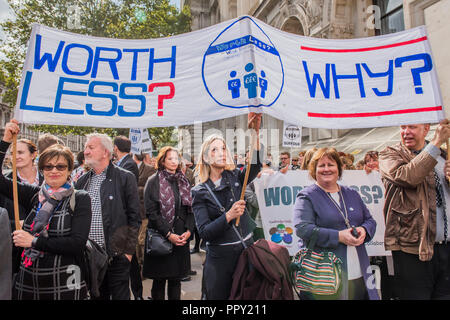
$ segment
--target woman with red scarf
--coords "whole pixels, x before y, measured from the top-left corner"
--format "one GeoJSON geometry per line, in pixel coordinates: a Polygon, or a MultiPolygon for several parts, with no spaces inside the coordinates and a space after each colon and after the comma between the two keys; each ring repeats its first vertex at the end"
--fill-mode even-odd
{"type": "Polygon", "coordinates": [[[164,300],[166,283],[168,283],[168,300],[180,300],[181,292],[181,279],[187,276],[190,269],[189,239],[194,228],[194,218],[191,207],[192,201],[189,182],[181,170],[181,164],[178,151],[172,147],[168,146],[161,149],[156,159],[156,166],[157,172],[149,178],[146,184],[144,194],[145,209],[148,220],[148,227],[156,230],[173,244],[173,250],[170,254],[156,257],[144,254],[143,276],[154,280],[151,292],[153,300],[164,300]]]}

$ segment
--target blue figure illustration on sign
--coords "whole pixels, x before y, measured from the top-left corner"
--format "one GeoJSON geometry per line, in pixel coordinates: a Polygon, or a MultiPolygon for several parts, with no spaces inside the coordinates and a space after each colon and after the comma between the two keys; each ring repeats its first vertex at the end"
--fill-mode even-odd
{"type": "Polygon", "coordinates": [[[268,81],[265,79],[266,75],[264,71],[262,69],[261,73],[261,77],[259,79],[259,85],[261,90],[260,94],[261,98],[265,98],[265,94],[267,90],[268,85],[268,81]]]}
{"type": "MultiPolygon", "coordinates": [[[[248,98],[256,98],[257,94],[258,79],[257,74],[254,72],[248,74],[244,76],[244,87],[247,88],[248,92],[248,98]]],[[[254,67],[252,63],[248,63],[245,67],[246,72],[251,72],[254,68],[254,67]]]]}
{"type": "Polygon", "coordinates": [[[231,71],[230,74],[231,80],[228,81],[228,88],[231,92],[233,100],[240,97],[240,91],[241,83],[240,79],[232,79],[234,78],[235,78],[237,74],[236,71],[231,71]]]}

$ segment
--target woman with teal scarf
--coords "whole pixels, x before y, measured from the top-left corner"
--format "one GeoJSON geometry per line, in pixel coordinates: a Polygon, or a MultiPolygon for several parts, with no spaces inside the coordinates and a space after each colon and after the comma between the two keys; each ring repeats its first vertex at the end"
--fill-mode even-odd
{"type": "MultiPolygon", "coordinates": [[[[23,248],[20,268],[13,285],[13,298],[19,300],[78,300],[87,298],[87,288],[84,269],[83,254],[90,229],[91,217],[91,203],[89,195],[84,191],[75,192],[70,177],[74,164],[73,155],[69,148],[59,145],[54,145],[43,152],[39,158],[38,167],[44,176],[44,182],[41,187],[25,184],[18,182],[19,203],[30,212],[24,221],[22,230],[16,230],[13,234],[13,241],[16,246],[23,248]],[[75,200],[75,205],[73,211],[69,203],[71,199],[75,200]]],[[[19,133],[18,122],[14,119],[6,125],[3,138],[0,142],[0,193],[12,200],[12,180],[4,176],[1,169],[6,152],[13,139],[13,135],[19,133]]]]}

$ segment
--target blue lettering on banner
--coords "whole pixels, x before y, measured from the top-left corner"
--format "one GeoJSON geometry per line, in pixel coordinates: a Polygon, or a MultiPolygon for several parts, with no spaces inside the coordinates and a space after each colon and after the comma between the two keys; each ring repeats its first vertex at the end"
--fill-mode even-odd
{"type": "Polygon", "coordinates": [[[138,54],[141,52],[149,52],[149,49],[124,49],[123,52],[132,52],[133,54],[133,58],[131,74],[131,80],[136,80],[137,68],[138,54]]]}
{"type": "MultiPolygon", "coordinates": [[[[294,204],[297,196],[300,191],[307,186],[285,186],[281,187],[270,187],[263,190],[264,195],[264,199],[266,207],[284,205],[288,206],[294,204]]],[[[361,198],[366,205],[374,203],[374,204],[378,204],[381,200],[382,202],[384,197],[382,189],[379,185],[375,185],[371,186],[367,185],[355,186],[357,185],[351,185],[350,188],[356,191],[360,194],[361,198]]]]}
{"type": "Polygon", "coordinates": [[[404,64],[410,61],[423,61],[423,67],[411,68],[411,72],[416,94],[423,94],[422,82],[420,74],[431,71],[433,67],[431,56],[427,53],[421,53],[408,56],[396,58],[395,60],[388,60],[387,71],[375,72],[365,63],[355,63],[356,74],[338,74],[336,70],[336,64],[330,63],[325,63],[325,74],[315,73],[311,74],[308,65],[308,61],[302,60],[302,64],[310,97],[315,98],[319,87],[325,99],[330,99],[331,87],[331,80],[332,80],[335,98],[340,100],[341,96],[339,89],[339,81],[348,80],[357,81],[361,98],[366,98],[366,94],[362,69],[363,69],[369,78],[375,78],[386,79],[387,83],[385,92],[375,87],[371,88],[375,95],[380,97],[392,95],[393,91],[394,77],[394,68],[402,68],[404,64]]]}
{"type": "Polygon", "coordinates": [[[93,58],[94,54],[92,49],[88,46],[80,44],[73,43],[68,45],[67,45],[64,51],[62,62],[62,71],[68,75],[77,76],[84,76],[90,73],[92,66],[93,58]],[[88,59],[86,62],[86,67],[84,71],[76,71],[70,70],[68,66],[68,62],[69,52],[72,48],[81,48],[86,50],[88,54],[88,59]]]}
{"type": "Polygon", "coordinates": [[[209,47],[205,54],[205,55],[209,55],[224,52],[242,47],[247,45],[251,45],[251,44],[256,46],[262,50],[277,56],[280,55],[276,48],[258,39],[251,35],[247,35],[242,37],[226,42],[214,45],[209,47]]]}
{"type": "Polygon", "coordinates": [[[147,85],[142,83],[125,83],[121,85],[120,90],[119,96],[121,99],[130,100],[134,100],[132,99],[139,100],[141,103],[141,109],[137,112],[127,112],[124,107],[123,105],[119,105],[118,115],[122,117],[139,117],[143,115],[145,111],[146,107],[146,101],[145,96],[141,95],[134,95],[126,94],[125,89],[130,87],[134,87],[141,88],[144,94],[147,90],[147,85]]]}
{"type": "Polygon", "coordinates": [[[149,65],[148,74],[148,80],[153,80],[153,78],[154,64],[157,63],[170,62],[171,66],[171,71],[170,78],[174,78],[175,76],[176,62],[176,46],[172,46],[172,52],[171,57],[165,58],[161,58],[155,59],[155,57],[154,48],[151,48],[150,51],[149,65]]]}
{"type": "Polygon", "coordinates": [[[117,62],[121,60],[122,56],[122,53],[120,49],[114,48],[100,47],[96,47],[91,78],[96,78],[97,76],[99,62],[108,62],[114,79],[119,80],[118,72],[117,67],[117,62]],[[116,52],[117,54],[116,58],[109,58],[101,57],[101,52],[103,51],[116,52]]]}
{"type": "Polygon", "coordinates": [[[121,80],[121,76],[119,73],[118,64],[122,61],[123,53],[132,53],[132,63],[130,76],[129,80],[134,81],[137,79],[138,62],[140,54],[148,53],[148,67],[147,76],[148,80],[152,80],[157,77],[154,71],[155,64],[162,64],[170,68],[170,78],[175,78],[176,74],[176,46],[171,46],[171,55],[167,57],[161,57],[155,58],[156,55],[155,48],[126,48],[126,49],[107,47],[91,47],[87,45],[78,43],[71,43],[66,45],[66,41],[59,41],[56,52],[42,52],[42,36],[36,33],[33,69],[40,70],[46,65],[49,72],[55,72],[60,62],[62,72],[69,76],[86,76],[90,74],[90,77],[94,79],[98,77],[99,68],[103,68],[106,66],[105,70],[109,70],[114,80],[121,80]],[[69,54],[75,49],[82,50],[86,52],[85,58],[78,52],[76,64],[70,59],[73,55],[69,54]],[[81,70],[72,70],[74,65],[80,66],[81,70]]]}
{"type": "Polygon", "coordinates": [[[26,110],[44,112],[50,112],[73,115],[81,115],[86,114],[94,116],[99,116],[110,117],[116,115],[120,117],[140,117],[145,114],[147,102],[146,97],[144,93],[156,91],[158,98],[158,108],[157,117],[163,116],[162,108],[165,100],[172,99],[175,93],[175,85],[171,82],[158,82],[149,84],[143,83],[121,83],[101,81],[91,81],[82,79],[63,77],[60,76],[55,98],[54,107],[32,105],[27,102],[32,80],[33,73],[27,70],[25,77],[19,104],[19,109],[26,110]],[[90,103],[77,105],[78,109],[70,108],[61,106],[64,95],[69,96],[89,97],[99,99],[108,99],[112,102],[109,110],[96,110],[94,104],[90,103]],[[128,102],[131,100],[136,100],[140,102],[140,110],[131,112],[125,109],[125,105],[119,105],[119,98],[128,102]],[[130,94],[126,92],[126,88],[140,88],[143,94],[130,94]],[[100,94],[96,88],[101,87],[111,88],[108,93],[102,92],[100,94]],[[171,94],[165,94],[165,92],[158,92],[160,88],[168,87],[171,94]],[[77,85],[77,90],[66,88],[71,84],[77,85]]]}
{"type": "Polygon", "coordinates": [[[111,87],[114,93],[118,91],[118,87],[117,83],[106,82],[100,81],[94,81],[89,84],[88,96],[92,97],[101,98],[107,98],[111,99],[111,109],[108,111],[98,111],[94,110],[92,104],[86,104],[86,112],[91,115],[104,116],[112,116],[116,114],[117,108],[118,103],[116,95],[111,94],[97,93],[94,92],[94,88],[97,86],[102,86],[111,87]]]}
{"type": "Polygon", "coordinates": [[[367,185],[355,186],[357,185],[351,185],[350,188],[355,190],[356,191],[360,194],[361,198],[366,205],[374,203],[374,204],[378,204],[379,202],[383,200],[384,195],[383,194],[382,188],[378,185],[369,186],[367,185]]]}
{"type": "Polygon", "coordinates": [[[282,187],[273,187],[267,188],[263,190],[264,194],[264,198],[266,206],[267,207],[280,205],[280,199],[282,204],[287,206],[292,205],[295,201],[297,194],[305,187],[299,186],[284,186],[282,187]]]}
{"type": "Polygon", "coordinates": [[[32,105],[28,105],[27,103],[27,99],[29,91],[31,81],[32,77],[32,72],[27,70],[21,96],[20,103],[20,109],[25,110],[37,111],[44,112],[52,112],[54,108],[50,107],[32,105]]]}
{"type": "Polygon", "coordinates": [[[60,77],[60,81],[59,82],[55,100],[55,103],[53,112],[57,113],[74,114],[84,114],[83,110],[65,109],[61,108],[61,98],[63,94],[69,95],[80,96],[86,96],[87,94],[88,93],[84,92],[69,90],[64,90],[64,85],[67,81],[67,83],[88,84],[89,82],[88,80],[74,79],[64,77],[60,77]]]}
{"type": "Polygon", "coordinates": [[[41,69],[43,65],[44,65],[46,61],[48,65],[48,69],[50,72],[54,72],[56,68],[59,59],[63,48],[65,44],[65,42],[64,41],[60,41],[56,52],[54,58],[53,57],[50,53],[44,53],[42,57],[41,57],[40,53],[41,47],[41,35],[38,34],[36,35],[35,48],[34,69],[41,69]]]}

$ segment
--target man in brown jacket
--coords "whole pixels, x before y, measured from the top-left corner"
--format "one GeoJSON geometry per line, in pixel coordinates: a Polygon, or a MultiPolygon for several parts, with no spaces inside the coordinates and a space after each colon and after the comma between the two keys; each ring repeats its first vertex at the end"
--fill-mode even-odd
{"type": "Polygon", "coordinates": [[[400,299],[450,299],[450,244],[447,244],[448,235],[446,202],[450,206],[449,187],[445,177],[450,175],[450,161],[445,161],[446,155],[439,147],[450,138],[450,125],[448,120],[443,120],[437,128],[433,139],[429,142],[425,140],[430,128],[429,124],[401,125],[401,143],[394,146],[385,148],[379,155],[379,168],[386,191],[385,196],[384,216],[386,224],[385,237],[385,248],[392,251],[397,288],[400,299]]]}

